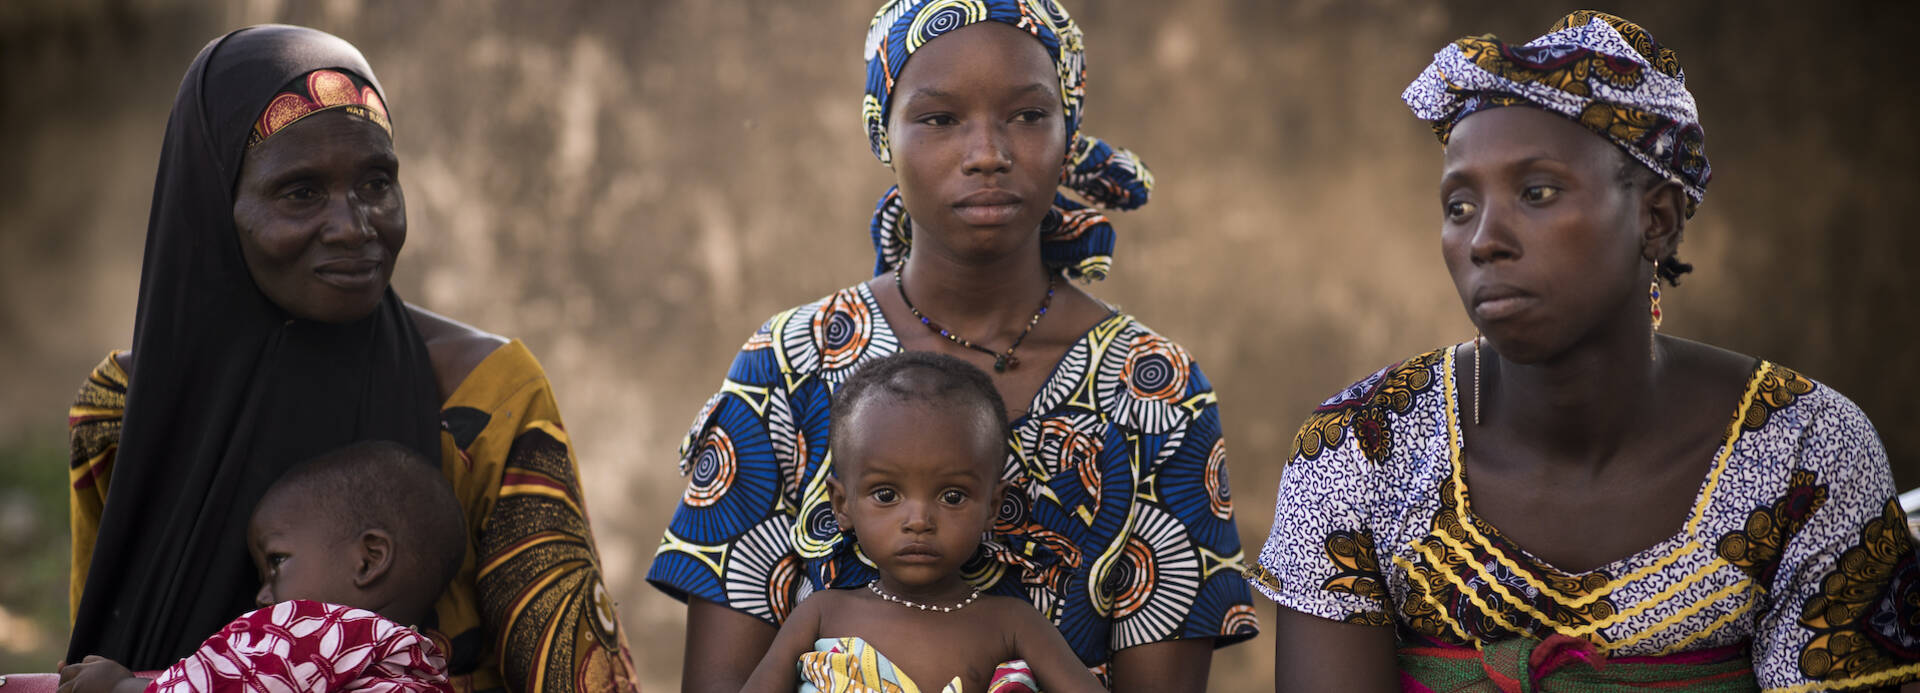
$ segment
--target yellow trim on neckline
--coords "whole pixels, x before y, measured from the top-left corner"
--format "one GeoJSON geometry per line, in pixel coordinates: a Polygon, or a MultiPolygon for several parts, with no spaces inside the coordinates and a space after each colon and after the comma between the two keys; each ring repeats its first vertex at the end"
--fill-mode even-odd
{"type": "MultiPolygon", "coordinates": [[[[1448,348],[1443,370],[1445,420],[1448,429],[1450,498],[1444,493],[1438,502],[1453,509],[1464,533],[1476,545],[1530,586],[1570,609],[1582,608],[1613,593],[1615,589],[1647,577],[1689,553],[1703,549],[1696,536],[1697,531],[1743,429],[1741,424],[1754,402],[1760,384],[1775,365],[1762,359],[1754,368],[1713,465],[1706,476],[1681,530],[1641,551],[1581,573],[1568,573],[1523,552],[1521,557],[1538,570],[1576,579],[1642,556],[1660,547],[1677,543],[1646,565],[1610,580],[1586,594],[1572,595],[1536,578],[1515,559],[1476,528],[1466,488],[1455,375],[1455,356],[1460,344],[1448,348]]],[[[1473,558],[1469,546],[1435,527],[1425,536],[1435,536],[1451,552],[1461,557],[1509,604],[1556,631],[1577,637],[1609,627],[1626,617],[1627,609],[1587,626],[1568,629],[1515,596],[1502,583],[1493,579],[1486,567],[1473,558]]],[[[1697,581],[1727,564],[1718,557],[1660,593],[1665,594],[1697,581]]],[[[1695,613],[1728,592],[1723,588],[1714,598],[1656,624],[1648,632],[1670,626],[1680,616],[1695,613]]],[[[1428,556],[1435,570],[1454,578],[1434,556],[1428,556]]],[[[1423,554],[1420,540],[1413,541],[1413,549],[1423,554]]],[[[1475,595],[1468,595],[1475,604],[1486,608],[1475,595]]],[[[1617,644],[1621,647],[1639,639],[1635,638],[1617,644]]],[[[1487,614],[1507,626],[1496,614],[1487,614]]]]}

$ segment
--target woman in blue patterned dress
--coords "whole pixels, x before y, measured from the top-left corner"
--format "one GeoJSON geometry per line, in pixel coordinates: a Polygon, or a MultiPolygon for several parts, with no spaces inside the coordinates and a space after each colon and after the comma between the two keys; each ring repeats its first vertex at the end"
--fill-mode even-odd
{"type": "Polygon", "coordinates": [[[1885,452],[1863,412],[1833,390],[1776,364],[1659,333],[1661,287],[1690,269],[1674,252],[1710,177],[1700,121],[1676,57],[1636,24],[1583,10],[1524,46],[1486,36],[1460,39],[1441,51],[1402,97],[1446,144],[1440,190],[1442,254],[1470,318],[1485,338],[1414,357],[1355,384],[1317,408],[1297,435],[1295,456],[1283,474],[1272,533],[1260,557],[1260,588],[1278,602],[1276,684],[1279,690],[1611,690],[1648,685],[1695,690],[1859,690],[1920,679],[1920,566],[1896,504],[1885,452]]]}
{"type": "Polygon", "coordinates": [[[1083,76],[1080,31],[1053,0],[897,0],[880,9],[867,36],[868,84],[864,109],[874,154],[894,170],[898,185],[881,199],[872,227],[877,259],[874,279],[773,316],[745,343],[718,392],[699,413],[682,449],[682,469],[691,479],[647,577],[654,586],[689,603],[685,690],[735,689],[752,671],[784,618],[812,590],[864,586],[877,575],[834,524],[826,496],[829,393],[861,364],[901,350],[942,351],[991,370],[1013,418],[1004,476],[1011,482],[996,518],[994,536],[967,567],[967,577],[987,593],[1025,598],[1056,624],[1084,663],[1123,690],[1203,690],[1212,648],[1246,639],[1257,631],[1234,525],[1217,407],[1211,386],[1185,350],[1064,280],[1105,276],[1114,236],[1105,217],[1057,193],[1062,184],[1107,207],[1132,208],[1144,203],[1153,179],[1133,155],[1078,132],[1083,76]]]}

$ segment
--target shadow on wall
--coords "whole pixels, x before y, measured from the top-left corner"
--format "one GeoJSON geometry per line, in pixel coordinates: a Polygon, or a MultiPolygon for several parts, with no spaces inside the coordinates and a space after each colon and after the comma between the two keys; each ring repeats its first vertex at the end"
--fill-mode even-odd
{"type": "MultiPolygon", "coordinates": [[[[722,0],[592,3],[143,2],[13,2],[0,9],[0,125],[7,157],[0,216],[0,360],[17,365],[0,397],[0,441],[10,442],[9,466],[59,466],[63,408],[91,364],[129,342],[146,214],[163,125],[182,70],[202,44],[229,28],[271,20],[307,24],[339,34],[363,48],[390,93],[413,232],[395,281],[403,295],[436,310],[527,342],[548,366],[580,455],[603,559],[649,690],[676,688],[683,609],[640,580],[682,485],[675,446],[742,340],[769,314],[863,279],[870,265],[866,218],[891,176],[868,155],[857,109],[864,72],[858,51],[874,0],[797,4],[722,0]]],[[[1115,219],[1121,236],[1114,278],[1093,289],[1186,346],[1208,368],[1222,398],[1244,540],[1255,550],[1266,534],[1278,472],[1307,409],[1353,379],[1402,357],[1472,335],[1436,252],[1438,144],[1396,101],[1401,89],[1446,41],[1469,32],[1532,37],[1574,5],[1367,1],[1087,0],[1069,3],[1089,40],[1088,130],[1144,155],[1161,181],[1153,205],[1115,219]]],[[[1910,358],[1920,281],[1900,264],[1920,253],[1911,233],[1920,144],[1908,118],[1917,105],[1896,35],[1920,10],[1892,3],[1815,8],[1787,2],[1660,3],[1640,0],[1606,8],[1645,24],[1682,57],[1705,116],[1716,177],[1681,254],[1699,269],[1668,296],[1667,331],[1785,363],[1854,397],[1878,424],[1903,487],[1920,486],[1920,410],[1904,400],[1920,387],[1920,362],[1910,358]]],[[[61,577],[25,585],[0,577],[0,632],[31,622],[39,642],[0,637],[0,666],[44,668],[64,642],[61,577]]],[[[1263,641],[1220,651],[1211,688],[1224,692],[1270,689],[1271,648],[1263,641]]],[[[64,474],[0,477],[0,524],[27,495],[57,516],[64,474]]],[[[66,539],[56,518],[23,535],[56,572],[64,568],[66,539]]]]}

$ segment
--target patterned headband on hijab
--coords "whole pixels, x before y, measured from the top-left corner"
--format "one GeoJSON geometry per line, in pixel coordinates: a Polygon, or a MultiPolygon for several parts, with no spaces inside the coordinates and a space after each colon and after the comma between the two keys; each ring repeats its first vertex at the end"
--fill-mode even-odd
{"type": "MultiPolygon", "coordinates": [[[[1079,133],[1084,95],[1084,61],[1081,31],[1057,0],[889,0],[874,17],[867,35],[864,54],[869,61],[863,111],[872,151],[883,164],[893,163],[886,126],[896,80],[912,54],[933,39],[964,26],[987,21],[1004,23],[1031,34],[1044,48],[1057,68],[1069,145],[1060,184],[1104,208],[1130,210],[1145,204],[1155,180],[1135,154],[1079,133]]],[[[1111,266],[1115,234],[1106,216],[1057,192],[1052,208],[1041,226],[1042,256],[1047,266],[1075,278],[1104,279],[1111,266]]],[[[896,185],[879,200],[871,224],[877,275],[888,271],[904,259],[911,245],[912,229],[896,185]]]]}
{"type": "Polygon", "coordinates": [[[1608,139],[1646,167],[1682,185],[1689,199],[1686,212],[1689,218],[1703,197],[1712,172],[1704,151],[1704,133],[1693,96],[1685,87],[1685,76],[1673,51],[1659,45],[1647,31],[1624,18],[1584,9],[1562,18],[1544,35],[1518,47],[1488,35],[1458,39],[1434,55],[1434,61],[1403,91],[1402,98],[1419,118],[1430,121],[1443,145],[1456,123],[1472,113],[1499,106],[1528,105],[1564,116],[1608,139]]]}
{"type": "Polygon", "coordinates": [[[270,101],[254,124],[246,146],[254,146],[303,118],[328,110],[342,110],[374,122],[392,137],[392,128],[383,101],[371,84],[348,72],[321,68],[291,81],[270,101]]]}

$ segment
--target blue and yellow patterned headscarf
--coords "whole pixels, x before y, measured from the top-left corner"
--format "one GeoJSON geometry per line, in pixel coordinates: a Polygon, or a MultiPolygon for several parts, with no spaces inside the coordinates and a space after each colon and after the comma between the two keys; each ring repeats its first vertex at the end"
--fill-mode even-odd
{"type": "MultiPolygon", "coordinates": [[[[863,111],[872,151],[882,163],[892,164],[886,125],[896,80],[912,53],[943,34],[978,22],[1001,22],[1030,33],[1041,43],[1057,67],[1069,146],[1060,183],[1102,207],[1126,210],[1145,205],[1154,182],[1151,174],[1133,153],[1079,133],[1084,95],[1084,65],[1082,33],[1057,0],[889,0],[873,18],[865,43],[868,71],[863,111]]],[[[1073,278],[1104,279],[1111,266],[1115,234],[1105,214],[1056,193],[1054,205],[1041,226],[1043,260],[1047,266],[1073,278]]],[[[876,254],[875,275],[890,271],[911,249],[912,228],[896,185],[879,200],[870,226],[876,254]]]]}
{"type": "Polygon", "coordinates": [[[1689,198],[1686,213],[1689,217],[1703,197],[1712,172],[1704,151],[1704,133],[1694,98],[1685,85],[1685,76],[1673,51],[1658,44],[1645,29],[1623,18],[1586,9],[1564,16],[1544,35],[1523,45],[1509,45],[1490,35],[1458,39],[1434,55],[1434,61],[1403,91],[1402,98],[1419,118],[1430,121],[1443,144],[1457,121],[1486,108],[1525,104],[1567,117],[1614,143],[1634,159],[1668,179],[1679,182],[1689,198]]]}

